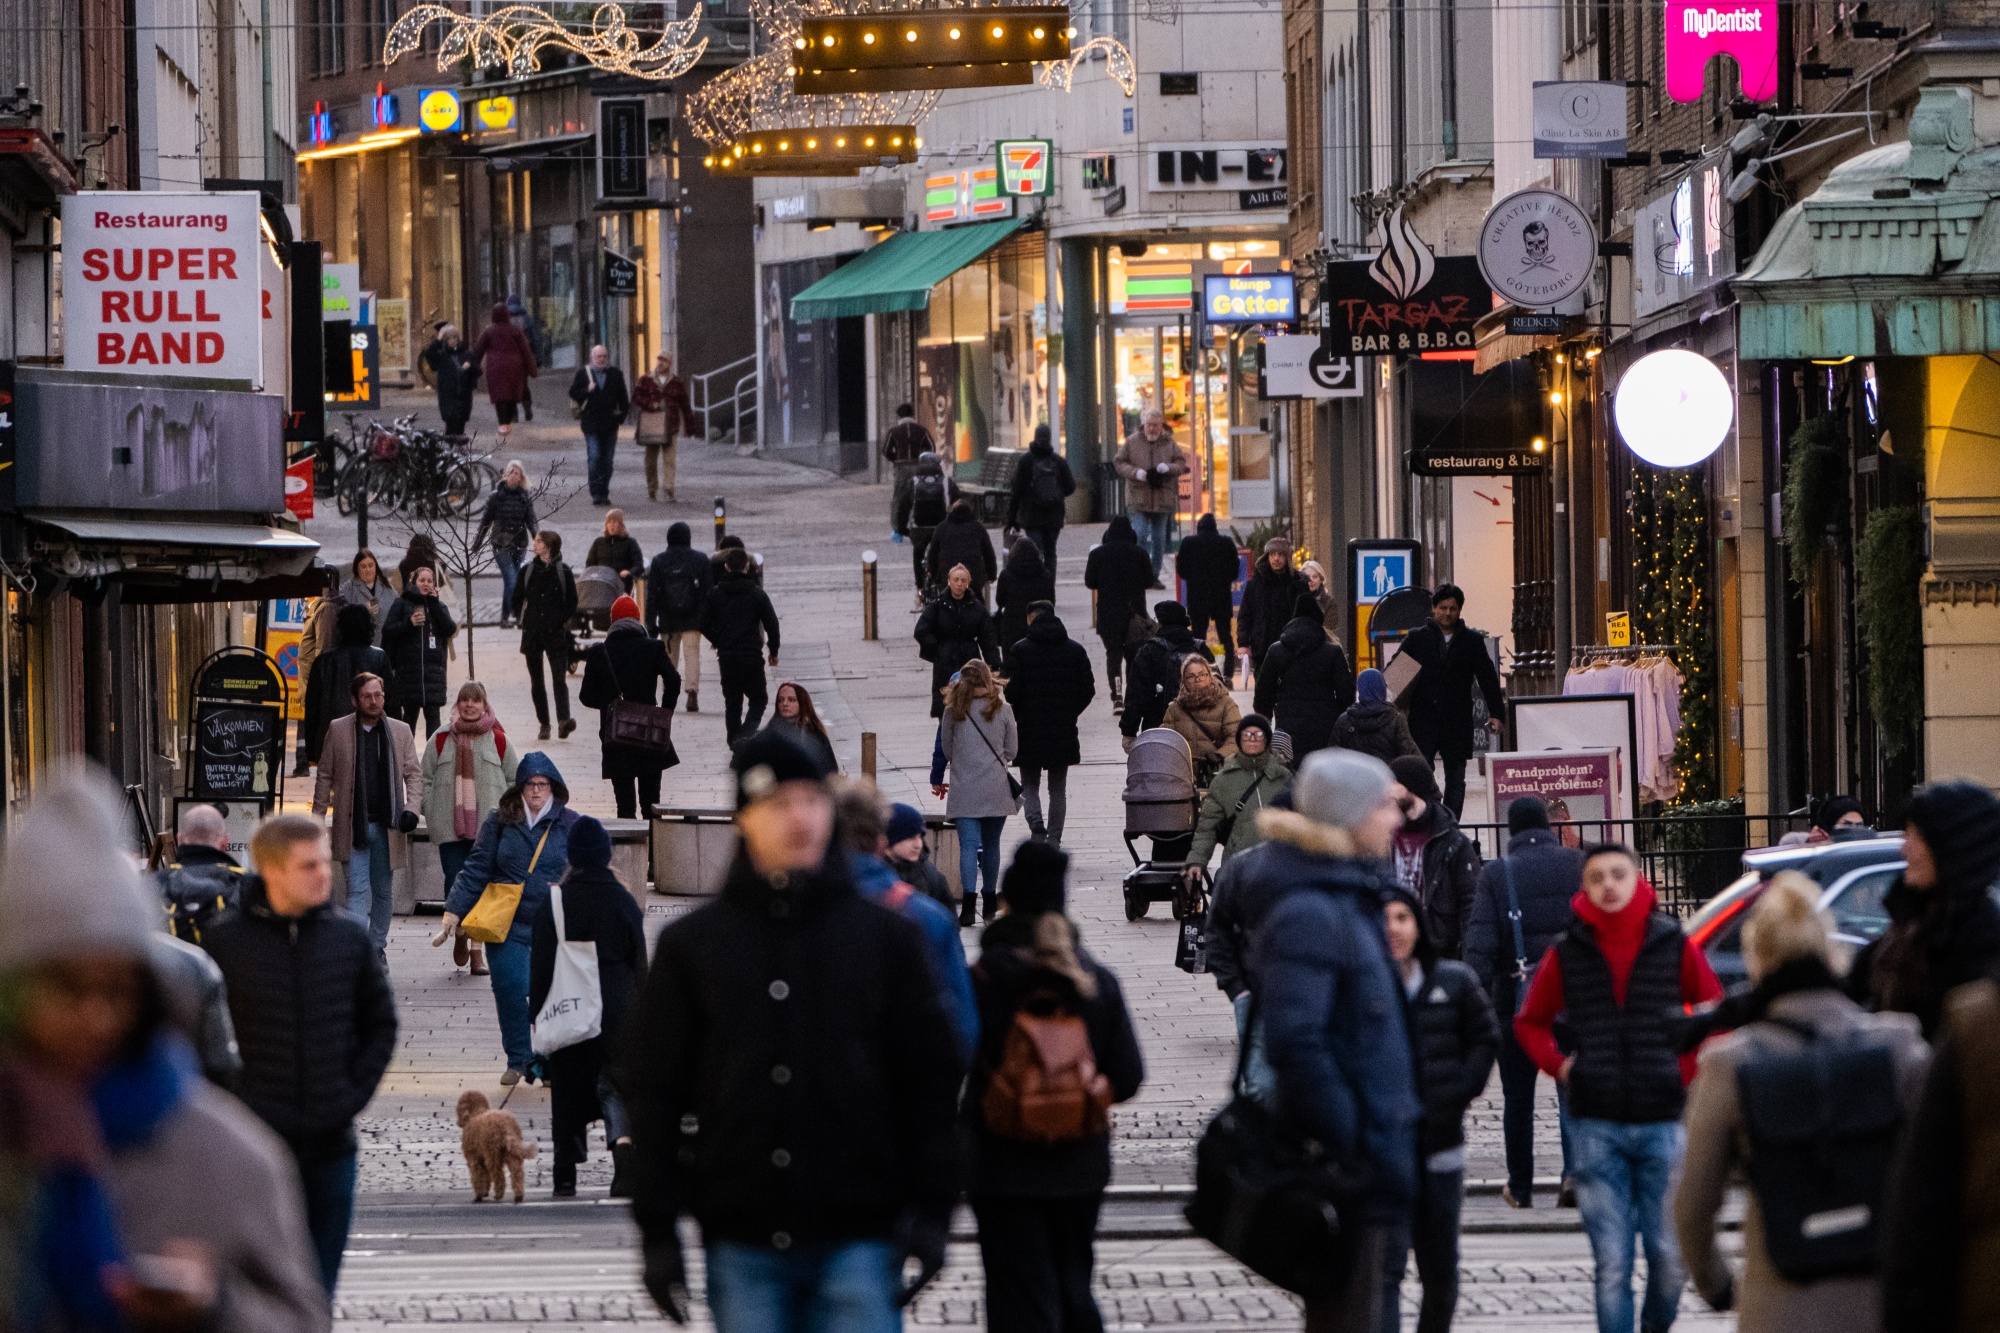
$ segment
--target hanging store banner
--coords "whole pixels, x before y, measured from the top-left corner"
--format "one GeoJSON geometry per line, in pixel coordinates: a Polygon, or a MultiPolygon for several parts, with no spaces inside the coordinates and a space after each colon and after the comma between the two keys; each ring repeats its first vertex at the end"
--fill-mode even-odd
{"type": "Polygon", "coordinates": [[[1378,355],[1402,358],[1434,352],[1475,350],[1474,323],[1493,308],[1494,298],[1475,257],[1439,257],[1417,234],[1398,207],[1384,224],[1388,242],[1372,260],[1328,263],[1320,297],[1328,350],[1331,355],[1378,355]]]}
{"type": "Polygon", "coordinates": [[[1574,201],[1555,191],[1529,188],[1510,195],[1495,203],[1482,222],[1477,249],[1480,270],[1493,291],[1503,299],[1530,310],[1549,310],[1583,293],[1589,282],[1597,256],[1597,237],[1590,219],[1574,201]]]}
{"type": "Polygon", "coordinates": [[[363,322],[361,310],[362,290],[358,263],[324,263],[321,272],[322,302],[322,319],[326,321],[345,320],[355,324],[363,322]]]}
{"type": "Polygon", "coordinates": [[[1628,154],[1627,91],[1624,83],[1600,82],[1538,82],[1533,83],[1533,155],[1538,159],[1575,158],[1621,159],[1628,154]]]}
{"type": "Polygon", "coordinates": [[[599,129],[597,137],[599,197],[603,199],[631,199],[647,197],[647,144],[646,103],[645,98],[604,98],[599,101],[599,129]]]}
{"type": "Polygon", "coordinates": [[[1329,354],[1319,335],[1272,335],[1259,340],[1260,372],[1259,398],[1266,400],[1355,398],[1363,395],[1359,363],[1355,358],[1329,354]]]}
{"type": "MultiPolygon", "coordinates": [[[[1755,103],[1771,100],[1778,94],[1778,0],[1758,0],[1752,3],[1712,3],[1707,0],[1667,0],[1665,7],[1664,55],[1666,92],[1675,103],[1695,103],[1703,97],[1706,68],[1713,59],[1724,54],[1732,56],[1740,72],[1743,97],[1755,103]]],[[[1726,86],[1719,90],[1724,101],[1730,100],[1726,86]]]]}
{"type": "Polygon", "coordinates": [[[1641,317],[1656,314],[1735,274],[1737,266],[1730,206],[1725,196],[1727,157],[1720,154],[1693,168],[1672,190],[1639,206],[1634,217],[1632,269],[1634,313],[1641,317]]]}
{"type": "Polygon", "coordinates": [[[260,195],[254,192],[103,192],[69,195],[63,199],[64,369],[74,372],[177,376],[242,382],[263,387],[260,195]]]}
{"type": "Polygon", "coordinates": [[[1541,402],[1534,365],[1526,358],[1515,358],[1480,374],[1468,360],[1417,362],[1405,369],[1409,405],[1410,470],[1413,474],[1494,476],[1540,473],[1548,467],[1547,440],[1540,434],[1541,402]]]}
{"type": "Polygon", "coordinates": [[[314,516],[313,472],[315,461],[314,457],[310,455],[287,467],[285,477],[285,506],[288,512],[301,522],[310,521],[314,516]]]}
{"type": "Polygon", "coordinates": [[[1293,275],[1285,272],[1272,273],[1208,274],[1204,276],[1203,316],[1209,322],[1215,324],[1271,324],[1290,323],[1296,319],[1296,296],[1293,275]]]}
{"type": "Polygon", "coordinates": [[[633,258],[608,250],[603,250],[603,288],[605,296],[615,298],[632,298],[638,296],[639,284],[639,265],[633,258]]]}

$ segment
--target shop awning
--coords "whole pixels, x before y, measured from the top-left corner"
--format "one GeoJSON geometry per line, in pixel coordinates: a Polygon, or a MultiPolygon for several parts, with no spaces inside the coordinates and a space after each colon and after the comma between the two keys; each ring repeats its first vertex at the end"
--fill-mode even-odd
{"type": "Polygon", "coordinates": [[[1976,142],[1969,88],[1932,86],[1924,88],[1910,122],[1910,140],[1873,149],[1837,166],[1814,194],[1787,210],[1746,270],[1730,283],[1739,308],[1739,352],[1746,360],[1977,354],[2000,350],[2000,147],[1976,142]]]}
{"type": "Polygon", "coordinates": [[[122,518],[108,515],[29,510],[23,516],[42,530],[37,536],[38,559],[71,577],[123,577],[153,581],[163,577],[217,586],[305,575],[312,568],[321,544],[311,539],[269,524],[122,518]]]}
{"type": "Polygon", "coordinates": [[[791,317],[799,321],[927,309],[932,287],[986,254],[1025,224],[1026,219],[1016,218],[929,232],[901,233],[879,244],[792,298],[791,317]]]}

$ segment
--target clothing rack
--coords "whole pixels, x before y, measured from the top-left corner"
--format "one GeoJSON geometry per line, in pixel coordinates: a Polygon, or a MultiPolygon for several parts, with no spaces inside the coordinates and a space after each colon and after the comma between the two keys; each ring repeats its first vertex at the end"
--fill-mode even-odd
{"type": "Polygon", "coordinates": [[[1678,645],[1627,645],[1619,646],[1597,645],[1581,645],[1572,650],[1572,660],[1605,660],[1650,654],[1662,654],[1670,656],[1678,651],[1678,645]]]}

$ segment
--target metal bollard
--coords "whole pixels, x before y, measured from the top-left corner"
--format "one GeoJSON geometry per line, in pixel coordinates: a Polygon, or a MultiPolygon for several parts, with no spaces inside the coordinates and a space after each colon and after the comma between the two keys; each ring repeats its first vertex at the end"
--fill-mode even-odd
{"type": "Polygon", "coordinates": [[[875,781],[877,773],[877,733],[870,731],[864,731],[861,736],[861,766],[862,776],[871,782],[875,781]]]}
{"type": "Polygon", "coordinates": [[[872,550],[865,550],[862,555],[862,589],[863,641],[876,641],[878,637],[877,593],[878,585],[878,554],[872,550]]]}
{"type": "Polygon", "coordinates": [[[714,503],[714,535],[715,549],[720,550],[722,542],[726,534],[726,499],[722,496],[716,496],[714,503]]]}

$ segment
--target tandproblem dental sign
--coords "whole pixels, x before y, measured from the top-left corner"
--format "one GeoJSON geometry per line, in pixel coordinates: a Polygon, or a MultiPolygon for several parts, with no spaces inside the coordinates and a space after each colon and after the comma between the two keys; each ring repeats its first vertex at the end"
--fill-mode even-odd
{"type": "Polygon", "coordinates": [[[71,371],[216,379],[262,386],[259,195],[252,193],[91,192],[63,199],[64,367],[71,371]]]}

